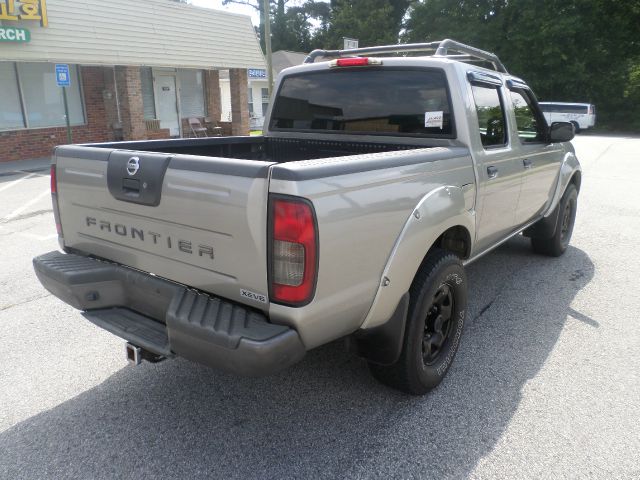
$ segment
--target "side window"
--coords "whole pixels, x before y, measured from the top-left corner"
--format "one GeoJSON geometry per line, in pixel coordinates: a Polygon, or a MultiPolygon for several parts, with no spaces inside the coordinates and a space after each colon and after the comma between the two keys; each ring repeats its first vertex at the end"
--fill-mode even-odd
{"type": "Polygon", "coordinates": [[[487,148],[506,145],[506,134],[504,110],[498,86],[486,86],[473,84],[472,89],[476,107],[479,125],[478,126],[482,145],[487,148]]]}
{"type": "Polygon", "coordinates": [[[511,99],[514,107],[514,111],[519,138],[522,143],[533,143],[545,141],[546,122],[535,106],[529,93],[524,90],[510,90],[511,99]]]}

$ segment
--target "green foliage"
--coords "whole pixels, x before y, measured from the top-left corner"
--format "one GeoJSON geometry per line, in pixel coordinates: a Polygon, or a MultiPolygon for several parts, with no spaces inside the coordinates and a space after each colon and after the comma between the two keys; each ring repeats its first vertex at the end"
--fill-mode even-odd
{"type": "MultiPolygon", "coordinates": [[[[271,0],[272,48],[306,52],[316,48],[342,48],[342,37],[358,38],[360,46],[391,44],[400,41],[419,42],[451,38],[497,53],[510,72],[523,78],[530,84],[541,100],[588,102],[598,105],[598,125],[626,129],[640,129],[640,0],[473,0],[330,0],[271,0]]],[[[262,0],[223,0],[223,3],[247,3],[261,13],[262,0]]]]}
{"type": "Polygon", "coordinates": [[[323,40],[322,48],[343,48],[343,37],[358,38],[360,46],[370,46],[384,44],[393,44],[398,43],[403,17],[411,2],[407,0],[336,0],[331,2],[331,8],[330,25],[326,36],[323,40]]]}
{"type": "Polygon", "coordinates": [[[632,92],[630,58],[637,58],[640,41],[640,0],[478,0],[474,2],[441,0],[426,0],[413,4],[403,38],[408,41],[422,41],[452,38],[497,53],[510,72],[526,79],[542,100],[588,102],[598,105],[598,121],[600,125],[629,129],[634,118],[640,118],[640,103],[629,102],[624,91],[632,92]]]}

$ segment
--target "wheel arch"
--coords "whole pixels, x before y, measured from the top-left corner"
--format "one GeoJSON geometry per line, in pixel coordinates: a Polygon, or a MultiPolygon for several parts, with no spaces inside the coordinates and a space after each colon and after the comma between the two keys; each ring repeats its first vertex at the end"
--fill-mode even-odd
{"type": "Polygon", "coordinates": [[[475,236],[475,216],[467,207],[463,190],[454,186],[442,186],[426,195],[411,213],[397,239],[381,275],[381,281],[370,309],[361,325],[361,330],[380,326],[392,317],[402,297],[409,289],[424,260],[433,249],[438,248],[451,251],[462,259],[468,258],[472,249],[472,240],[475,236]]]}
{"type": "Polygon", "coordinates": [[[579,193],[582,179],[582,171],[580,163],[572,151],[566,153],[560,167],[558,177],[554,194],[545,214],[544,217],[548,217],[553,214],[555,209],[559,203],[567,187],[570,183],[574,184],[579,193]]]}
{"type": "Polygon", "coordinates": [[[582,179],[582,175],[581,170],[576,170],[573,174],[569,182],[575,186],[579,194],[580,191],[581,183],[582,179]]]}

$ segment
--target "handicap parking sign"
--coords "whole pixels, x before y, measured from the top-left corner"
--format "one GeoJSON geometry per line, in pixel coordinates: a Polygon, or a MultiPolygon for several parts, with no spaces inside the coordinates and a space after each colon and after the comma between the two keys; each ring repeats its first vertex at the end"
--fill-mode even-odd
{"type": "Polygon", "coordinates": [[[56,78],[56,82],[58,86],[63,87],[70,87],[70,78],[69,65],[65,64],[55,64],[56,78]]]}

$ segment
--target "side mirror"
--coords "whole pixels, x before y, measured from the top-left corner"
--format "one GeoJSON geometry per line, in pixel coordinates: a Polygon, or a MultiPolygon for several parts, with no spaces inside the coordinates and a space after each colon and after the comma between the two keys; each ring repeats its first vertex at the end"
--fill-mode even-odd
{"type": "Polygon", "coordinates": [[[562,142],[566,142],[570,141],[574,138],[575,134],[575,129],[573,124],[569,122],[552,122],[549,133],[549,139],[551,143],[562,142]]]}

